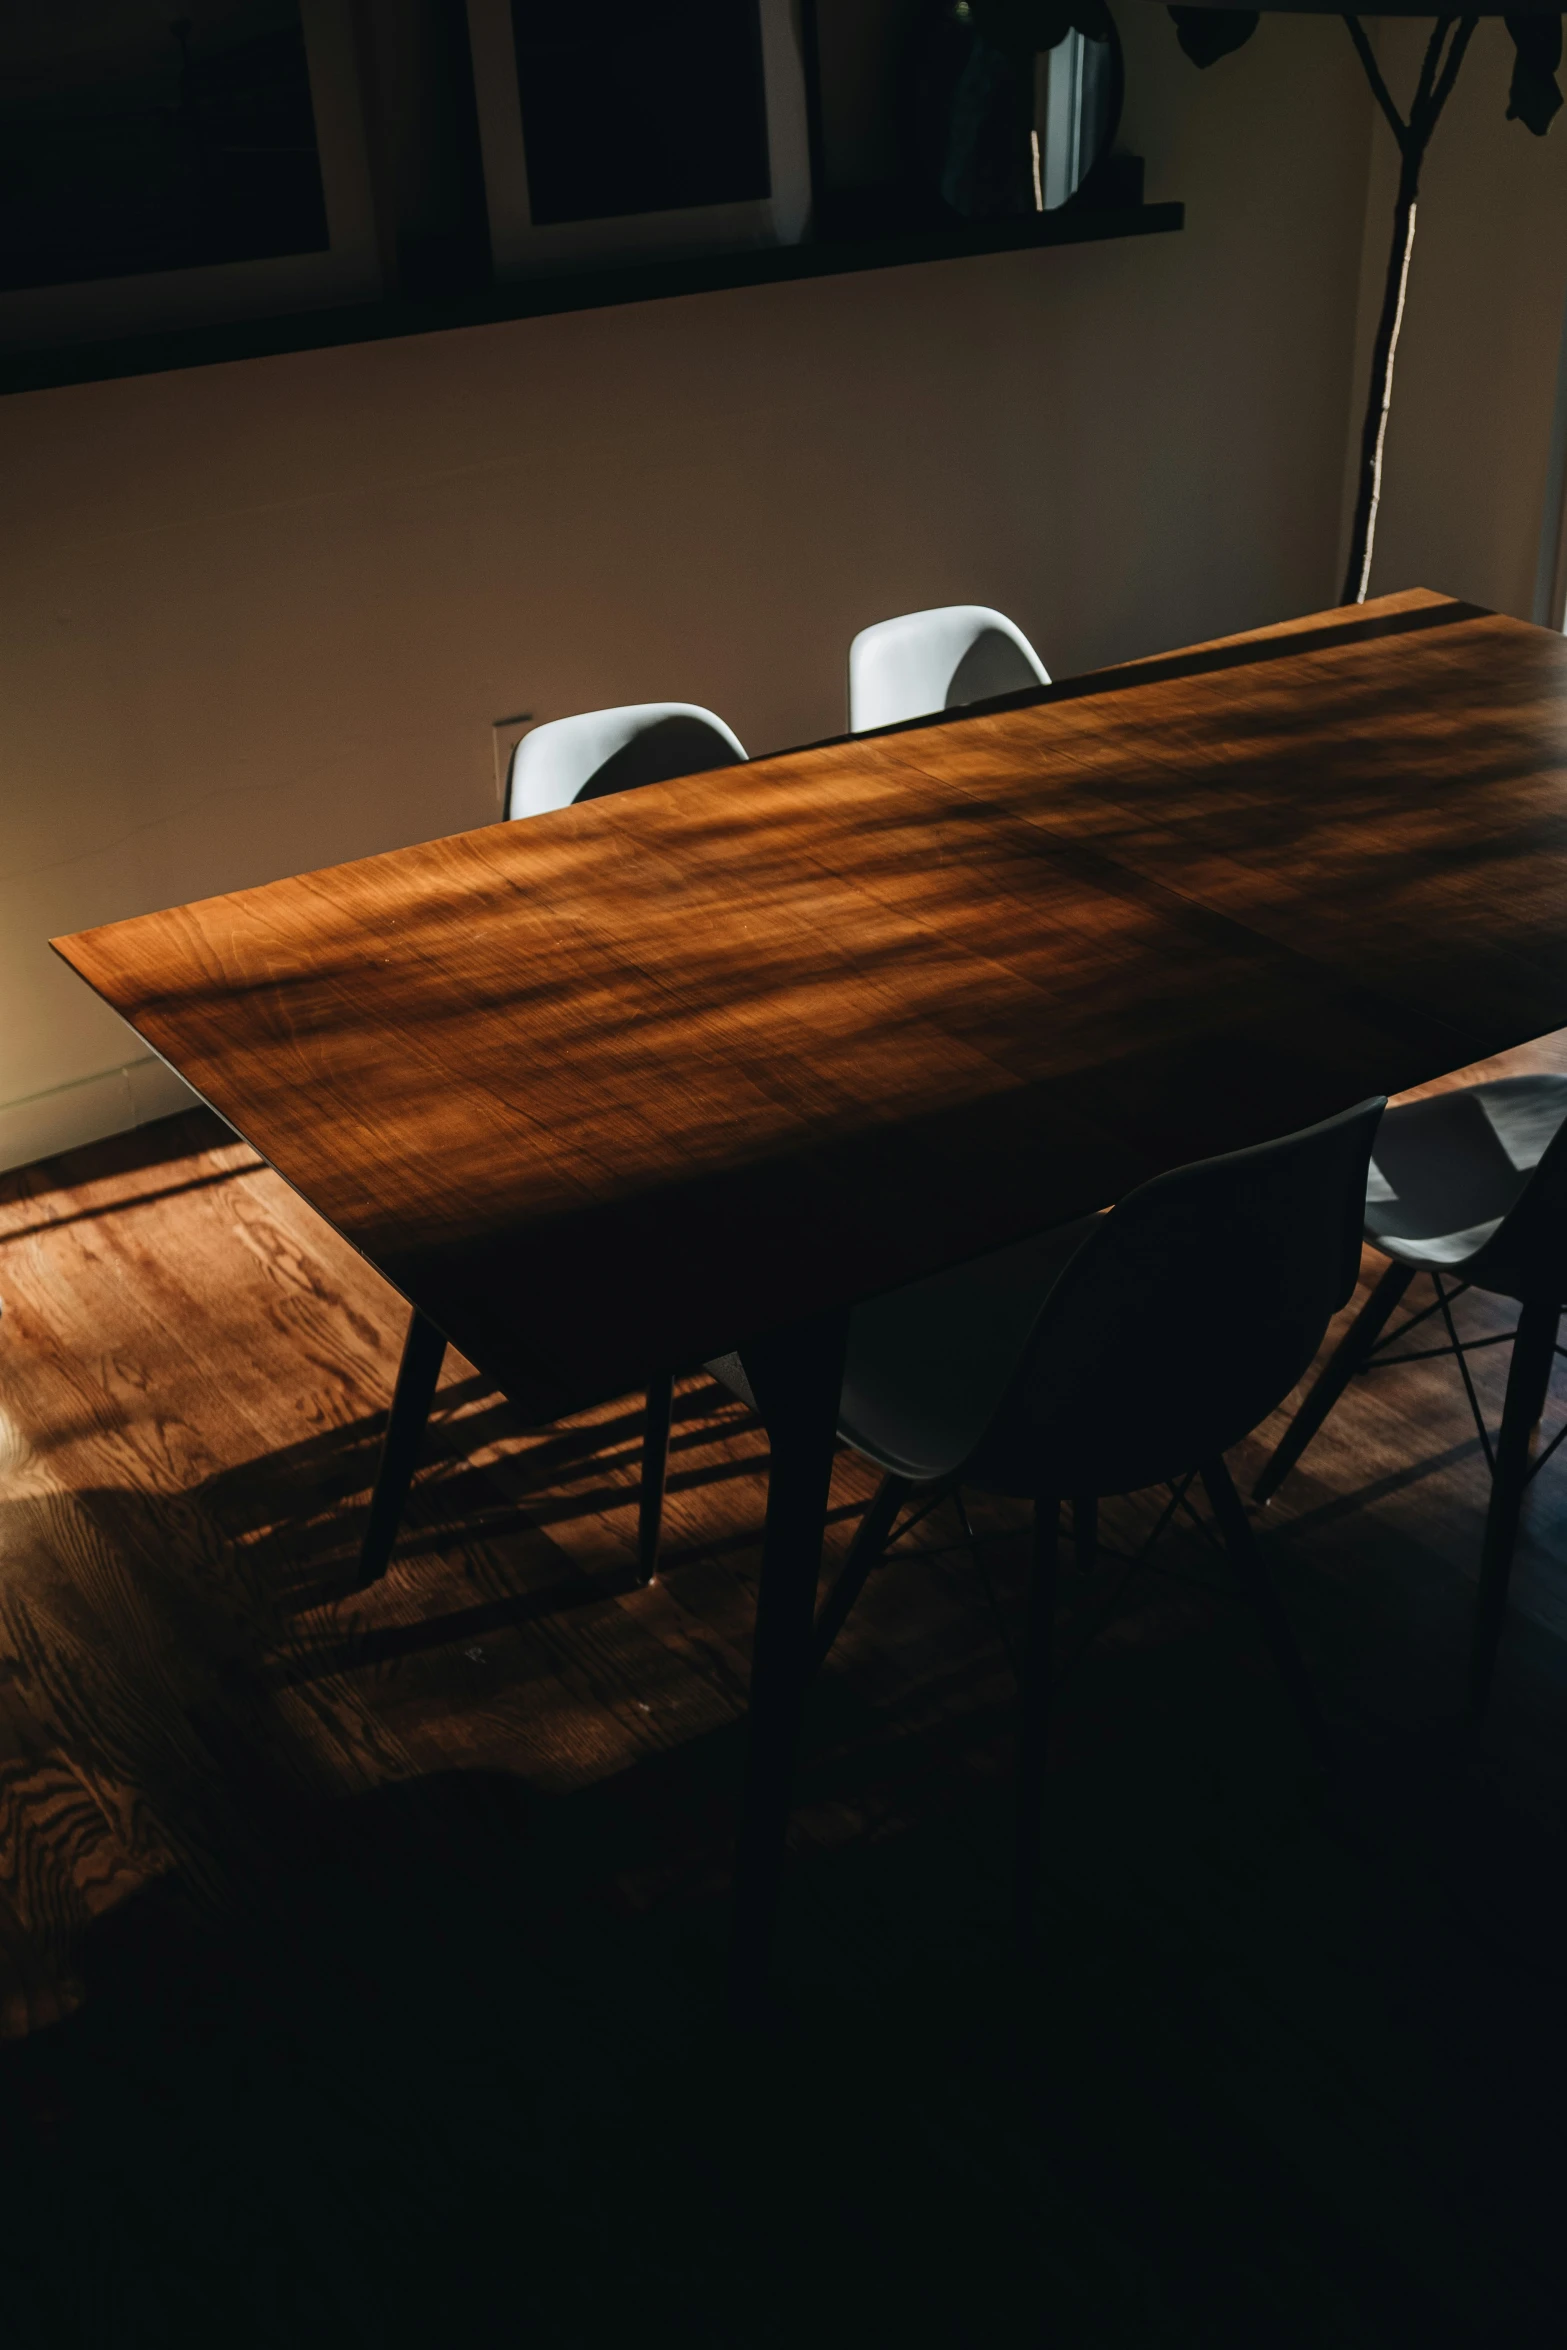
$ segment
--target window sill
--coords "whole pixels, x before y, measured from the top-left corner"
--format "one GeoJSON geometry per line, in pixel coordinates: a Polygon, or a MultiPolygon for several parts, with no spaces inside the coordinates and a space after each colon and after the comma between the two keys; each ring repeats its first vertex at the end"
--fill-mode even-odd
{"type": "Polygon", "coordinates": [[[664,260],[656,263],[528,280],[445,298],[397,299],[54,348],[0,353],[0,394],[13,393],[706,292],[1012,251],[1179,231],[1185,222],[1181,203],[1070,208],[1038,218],[849,237],[824,237],[793,246],[664,260]]]}

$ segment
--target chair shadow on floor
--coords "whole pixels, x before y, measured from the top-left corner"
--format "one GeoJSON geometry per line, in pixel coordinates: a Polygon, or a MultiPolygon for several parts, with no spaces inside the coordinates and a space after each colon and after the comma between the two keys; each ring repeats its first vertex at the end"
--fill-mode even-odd
{"type": "MultiPolygon", "coordinates": [[[[1007,1937],[1009,1718],[1001,1675],[901,1710],[881,1668],[828,1674],[812,1695],[778,1962],[788,2001],[777,2039],[735,2042],[721,2020],[726,1878],[744,1736],[738,1718],[559,1793],[497,1768],[427,1771],[359,1793],[321,1785],[295,1712],[344,1640],[311,1651],[300,1597],[350,1568],[380,1424],[369,1415],[166,1499],[106,1489],[6,1506],[72,1517],[4,1525],[6,1559],[39,1558],[36,1589],[12,1563],[0,1593],[13,1648],[97,1787],[180,1832],[153,1882],[70,1926],[79,2011],[0,2056],[0,2203],[13,2223],[7,2337],[25,2350],[192,2336],[229,2341],[489,2339],[734,2345],[1007,2339],[1025,2307],[1054,2344],[1452,2344],[1537,2341],[1556,2290],[1531,2220],[1564,2181],[1527,2119],[1567,2087],[1561,1994],[1480,1945],[1430,1866],[1453,1816],[1426,1749],[1403,1748],[1393,1834],[1370,1861],[1325,1832],[1243,1610],[1201,1619],[1200,1637],[1099,1644],[1073,1673],[1052,1806],[1041,1958],[1025,1967],[1007,1937]],[[95,1558],[97,1633],[46,1674],[17,1611],[58,1625],[48,1561],[95,1558]]],[[[428,1515],[410,1519],[410,1561],[501,1528],[514,1586],[475,1595],[520,1621],[618,1588],[537,1540],[581,1489],[635,1499],[603,1466],[637,1450],[634,1413],[527,1443],[475,1382],[433,1431],[428,1515]],[[476,1453],[503,1441],[524,1498],[497,1493],[476,1453]]],[[[1522,1882],[1567,1885],[1559,1838],[1493,1804],[1464,1831],[1488,1908],[1522,1882]]],[[[1317,1654],[1359,1618],[1364,1595],[1317,1577],[1293,1593],[1317,1654]]],[[[456,1647],[472,1617],[450,1610],[382,1635],[456,1647]]],[[[697,1455],[709,1401],[691,1389],[679,1428],[697,1455]]],[[[39,1837],[68,1832],[57,1796],[39,1809],[39,1837]]],[[[38,1883],[37,1852],[20,1851],[13,1882],[38,1883]]],[[[904,1585],[868,1599],[895,1621],[904,1585]]]]}
{"type": "MultiPolygon", "coordinates": [[[[643,1415],[640,1401],[628,1401],[589,1421],[540,1432],[529,1430],[514,1407],[476,1374],[443,1385],[423,1443],[419,1473],[393,1555],[402,1562],[474,1543],[492,1545],[619,1512],[634,1535],[643,1415]]],[[[358,1554],[385,1429],[385,1414],[378,1411],[216,1474],[193,1497],[294,1610],[303,1613],[365,1590],[358,1554]]],[[[677,1391],[667,1490],[674,1496],[765,1474],[767,1439],[756,1417],[707,1378],[677,1391]],[[716,1440],[727,1448],[744,1444],[740,1457],[709,1458],[716,1440]]],[[[590,1585],[597,1592],[635,1587],[634,1541],[628,1536],[623,1577],[601,1567],[590,1585]]]]}

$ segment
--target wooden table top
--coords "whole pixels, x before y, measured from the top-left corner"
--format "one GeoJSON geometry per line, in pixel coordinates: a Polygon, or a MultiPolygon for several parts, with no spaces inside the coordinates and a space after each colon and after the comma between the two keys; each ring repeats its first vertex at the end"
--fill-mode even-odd
{"type": "Polygon", "coordinates": [[[987,704],[982,713],[811,748],[86,931],[54,943],[65,958],[323,1215],[541,1422],[768,1329],[1102,1205],[1167,1165],[1261,1139],[1567,1025],[1567,645],[1555,634],[1418,591],[987,704]]]}

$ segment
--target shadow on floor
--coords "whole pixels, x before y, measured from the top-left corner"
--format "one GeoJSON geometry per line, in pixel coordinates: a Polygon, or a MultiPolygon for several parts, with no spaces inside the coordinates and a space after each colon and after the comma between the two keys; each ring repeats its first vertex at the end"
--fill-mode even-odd
{"type": "MultiPolygon", "coordinates": [[[[443,1385],[420,1451],[421,1477],[399,1533],[397,1556],[410,1559],[467,1541],[502,1542],[510,1536],[635,1507],[643,1424],[640,1406],[625,1406],[584,1423],[530,1432],[511,1403],[476,1374],[443,1385]],[[508,1450],[503,1483],[491,1468],[472,1466],[474,1457],[497,1445],[508,1450]]],[[[378,1411],[215,1474],[193,1496],[232,1540],[248,1544],[256,1567],[295,1607],[306,1610],[350,1595],[361,1587],[358,1556],[387,1418],[378,1411]]],[[[666,1490],[674,1496],[757,1474],[766,1466],[766,1438],[759,1421],[713,1382],[677,1394],[666,1490]],[[749,1440],[742,1458],[693,1461],[716,1438],[749,1440]]]]}
{"type": "MultiPolygon", "coordinates": [[[[884,1741],[859,1767],[889,1792],[887,1832],[795,1860],[784,1912],[776,2028],[740,2037],[723,2020],[724,1854],[740,1730],[717,1732],[593,1787],[547,1799],[498,1773],[443,1774],[309,1812],[223,1917],[170,1877],[87,1932],[83,2010],[0,2061],[0,2209],[7,2215],[7,2344],[492,2341],[795,2346],[802,2342],[1363,2345],[1543,2344],[1554,2336],[1567,1931],[1561,1837],[1509,1809],[1455,1732],[1355,1746],[1357,1842],[1337,1831],[1241,1617],[1180,1652],[1085,1657],[1062,1728],[1041,1950],[1024,1962],[1006,1934],[1007,1729],[999,1712],[884,1741]],[[650,1845],[684,1858],[650,1902],[640,1896],[650,1845]]],[[[808,1730],[801,1806],[845,1796],[831,1717],[853,1697],[822,1683],[808,1730]]]]}

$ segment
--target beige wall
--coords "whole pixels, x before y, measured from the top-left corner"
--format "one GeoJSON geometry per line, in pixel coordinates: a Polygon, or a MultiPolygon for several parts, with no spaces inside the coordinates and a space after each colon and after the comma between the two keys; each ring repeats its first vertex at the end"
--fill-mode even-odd
{"type": "MultiPolygon", "coordinates": [[[[1536,617],[1535,596],[1542,521],[1553,552],[1557,517],[1544,512],[1567,287],[1567,112],[1542,140],[1505,116],[1514,47],[1501,22],[1481,22],[1431,146],[1425,169],[1384,461],[1384,490],[1371,585],[1372,593],[1420,582],[1526,618],[1536,617]]],[[[1356,395],[1349,439],[1357,444],[1375,320],[1384,282],[1397,166],[1392,137],[1379,122],[1370,174],[1356,395]]],[[[1387,21],[1376,29],[1377,51],[1394,94],[1407,109],[1430,24],[1387,21]]]]}
{"type": "Polygon", "coordinates": [[[658,696],[710,703],[760,752],[841,726],[845,645],[855,628],[895,610],[972,597],[1014,613],[1057,673],[1312,607],[1332,594],[1364,208],[1370,108],[1339,25],[1299,20],[1201,76],[1179,56],[1164,13],[1128,0],[1129,144],[1148,156],[1150,196],[1187,201],[1186,233],[742,291],[26,395],[0,402],[0,1164],[156,1113],[170,1098],[133,1039],[45,949],[48,935],[493,819],[492,720],[658,696]]]}

